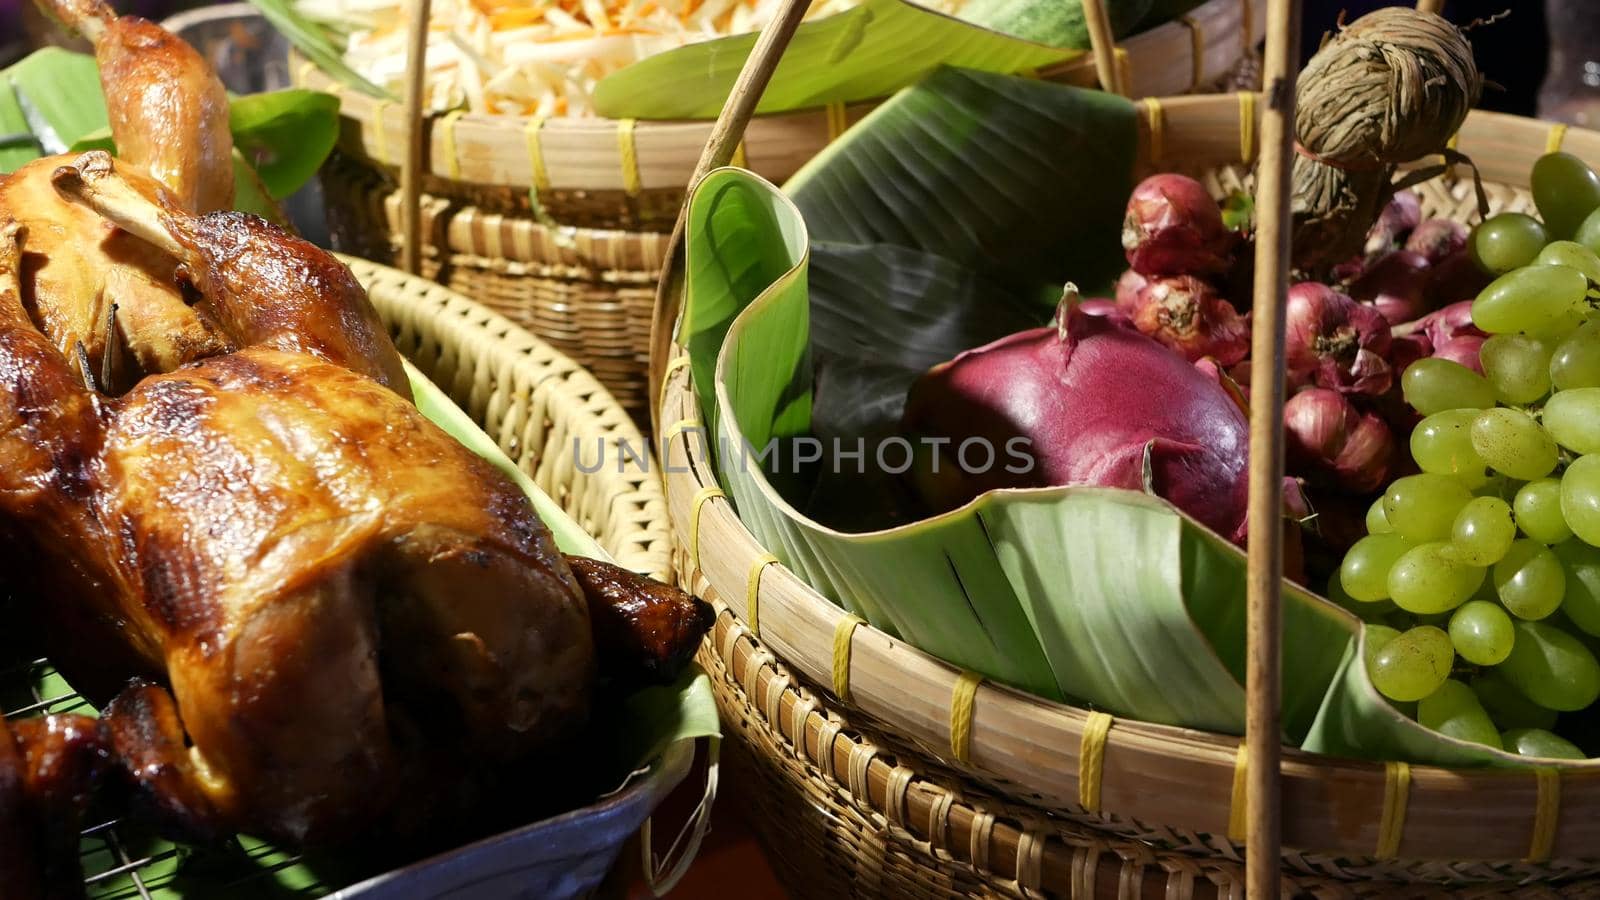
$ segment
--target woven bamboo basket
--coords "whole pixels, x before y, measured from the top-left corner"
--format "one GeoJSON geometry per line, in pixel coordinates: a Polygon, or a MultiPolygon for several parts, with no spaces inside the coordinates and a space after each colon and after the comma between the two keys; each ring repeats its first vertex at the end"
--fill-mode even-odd
{"type": "MultiPolygon", "coordinates": [[[[739,797],[798,897],[927,897],[1037,895],[1180,898],[1242,895],[1246,885],[1245,838],[1257,839],[1246,807],[1252,754],[1240,738],[1133,721],[1049,701],[983,681],[867,625],[813,591],[752,537],[719,489],[701,442],[686,432],[700,420],[681,346],[656,352],[669,510],[678,542],[680,582],[715,603],[720,618],[700,657],[715,681],[736,769],[750,786],[739,797]]],[[[1600,897],[1600,770],[1462,771],[1338,759],[1284,748],[1277,780],[1265,769],[1268,789],[1281,796],[1281,867],[1268,868],[1266,878],[1288,896],[1600,897]]],[[[1243,184],[1261,146],[1265,97],[1243,94],[1143,101],[1138,168],[1201,173],[1217,192],[1243,184]]],[[[1477,111],[1456,136],[1457,146],[1477,163],[1495,210],[1531,209],[1526,179],[1536,157],[1557,147],[1600,162],[1600,133],[1477,111]]],[[[1470,174],[1463,169],[1421,185],[1426,213],[1466,220],[1477,208],[1470,174]]],[[[664,281],[658,323],[670,323],[679,287],[664,281]]]]}
{"type": "MultiPolygon", "coordinates": [[[[418,216],[423,245],[419,272],[481,301],[533,331],[595,373],[627,409],[642,417],[647,410],[645,349],[654,291],[670,230],[711,123],[571,118],[534,119],[468,113],[425,117],[421,122],[418,216]],[[534,215],[530,188],[545,215],[534,215]]],[[[338,153],[322,177],[335,245],[360,257],[400,261],[407,199],[401,187],[411,117],[403,106],[348,91],[307,61],[296,58],[291,65],[295,84],[339,94],[344,127],[338,153]]],[[[1040,73],[1043,77],[1086,86],[1105,81],[1129,96],[1165,95],[1208,89],[1237,74],[1255,45],[1265,0],[1209,0],[1186,16],[1040,73]]],[[[741,143],[740,163],[780,182],[874,106],[869,102],[758,117],[741,143]]]]}

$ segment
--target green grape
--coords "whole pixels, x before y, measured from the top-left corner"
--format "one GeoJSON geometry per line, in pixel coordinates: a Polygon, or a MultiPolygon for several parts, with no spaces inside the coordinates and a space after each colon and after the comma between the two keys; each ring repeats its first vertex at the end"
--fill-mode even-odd
{"type": "Polygon", "coordinates": [[[1403,395],[1406,402],[1423,415],[1430,415],[1452,409],[1484,410],[1495,406],[1494,390],[1483,376],[1454,361],[1440,358],[1426,358],[1414,362],[1405,369],[1401,377],[1403,395]]]}
{"type": "Polygon", "coordinates": [[[1500,275],[1531,263],[1548,240],[1547,231],[1538,220],[1521,213],[1501,213],[1487,219],[1473,230],[1470,241],[1471,256],[1486,273],[1500,275]]]}
{"type": "Polygon", "coordinates": [[[1513,503],[1514,512],[1517,525],[1529,537],[1546,544],[1553,544],[1564,541],[1573,535],[1561,511],[1561,479],[1545,478],[1528,482],[1517,491],[1513,503]]]}
{"type": "Polygon", "coordinates": [[[1470,663],[1487,666],[1497,665],[1509,655],[1514,641],[1514,632],[1511,619],[1498,604],[1481,600],[1471,600],[1456,609],[1450,618],[1448,632],[1457,653],[1470,663]]]}
{"type": "Polygon", "coordinates": [[[1463,507],[1454,520],[1450,541],[1462,559],[1473,566],[1490,566],[1500,560],[1510,548],[1516,537],[1517,530],[1510,505],[1496,497],[1475,497],[1463,507]]]}
{"type": "Polygon", "coordinates": [[[1381,649],[1402,633],[1396,629],[1380,624],[1365,624],[1364,629],[1365,638],[1363,658],[1370,672],[1381,649]]]}
{"type": "Polygon", "coordinates": [[[1511,654],[1496,670],[1504,675],[1510,684],[1526,697],[1539,705],[1561,712],[1577,711],[1587,708],[1600,696],[1600,663],[1580,640],[1550,623],[1517,620],[1513,623],[1516,635],[1511,654]]]}
{"type": "Polygon", "coordinates": [[[1574,241],[1599,254],[1600,254],[1600,208],[1589,214],[1582,222],[1573,238],[1574,241]]]}
{"type": "Polygon", "coordinates": [[[1558,240],[1547,244],[1534,261],[1538,265],[1565,265],[1576,269],[1592,280],[1600,281],[1600,258],[1594,251],[1579,243],[1567,240],[1558,240]]]}
{"type": "Polygon", "coordinates": [[[1423,473],[1400,478],[1392,483],[1383,497],[1385,517],[1398,535],[1413,543],[1444,540],[1449,537],[1456,515],[1473,497],[1459,480],[1444,475],[1423,473]]]}
{"type": "Polygon", "coordinates": [[[1600,321],[1587,321],[1558,344],[1550,360],[1550,373],[1553,385],[1558,390],[1567,390],[1579,388],[1600,387],[1600,321]]]}
{"type": "Polygon", "coordinates": [[[1565,577],[1559,560],[1547,547],[1531,539],[1522,539],[1514,542],[1504,557],[1493,567],[1493,579],[1500,601],[1513,615],[1526,620],[1545,619],[1561,606],[1565,591],[1565,577]]]}
{"type": "Polygon", "coordinates": [[[1504,403],[1518,405],[1530,403],[1547,394],[1551,388],[1550,363],[1554,348],[1554,342],[1522,334],[1498,334],[1486,340],[1480,350],[1480,361],[1485,377],[1494,389],[1499,400],[1504,403]]]}
{"type": "Polygon", "coordinates": [[[1570,464],[1562,476],[1560,493],[1561,511],[1568,526],[1578,538],[1592,545],[1600,546],[1600,455],[1585,455],[1570,464]]]}
{"type": "Polygon", "coordinates": [[[1563,239],[1573,236],[1590,213],[1600,206],[1600,177],[1578,157],[1570,153],[1552,152],[1542,156],[1535,162],[1530,175],[1530,185],[1536,205],[1550,238],[1563,239]]]}
{"type": "Polygon", "coordinates": [[[1526,332],[1540,335],[1566,333],[1581,323],[1586,309],[1585,298],[1590,281],[1583,273],[1568,266],[1542,265],[1516,269],[1500,276],[1478,295],[1471,307],[1473,323],[1486,332],[1497,333],[1526,332]]]}
{"type": "Polygon", "coordinates": [[[1396,561],[1411,548],[1411,544],[1396,534],[1378,534],[1364,537],[1356,542],[1347,553],[1340,567],[1339,580],[1346,594],[1358,602],[1369,603],[1389,599],[1388,576],[1396,561]]]}
{"type": "Polygon", "coordinates": [[[1482,410],[1474,420],[1471,430],[1472,446],[1490,467],[1511,477],[1523,480],[1537,479],[1547,475],[1557,464],[1559,453],[1556,443],[1540,424],[1525,412],[1506,408],[1482,410]]]}
{"type": "Polygon", "coordinates": [[[1373,658],[1369,670],[1369,677],[1379,692],[1390,699],[1405,702],[1419,700],[1433,693],[1449,677],[1455,654],[1448,635],[1441,629],[1431,626],[1419,626],[1405,631],[1382,646],[1373,658]]]}
{"type": "Polygon", "coordinates": [[[1448,678],[1433,692],[1419,701],[1417,709],[1417,721],[1425,727],[1454,738],[1488,745],[1498,749],[1502,748],[1500,736],[1489,716],[1473,692],[1465,683],[1448,678]]]}
{"type": "Polygon", "coordinates": [[[1502,728],[1532,728],[1549,729],[1555,725],[1558,715],[1555,711],[1538,705],[1522,694],[1497,670],[1489,669],[1472,679],[1471,686],[1495,723],[1502,728]]]}
{"type": "Polygon", "coordinates": [[[1535,728],[1510,729],[1501,736],[1504,749],[1522,756],[1551,759],[1583,760],[1589,757],[1574,744],[1549,731],[1535,728]]]}
{"type": "Polygon", "coordinates": [[[1383,506],[1383,498],[1379,497],[1369,507],[1365,520],[1366,529],[1369,534],[1384,534],[1393,532],[1393,527],[1387,520],[1383,506]]]}
{"type": "Polygon", "coordinates": [[[1430,542],[1411,548],[1396,561],[1388,576],[1388,590],[1390,597],[1401,609],[1421,615],[1432,615],[1446,613],[1460,605],[1475,593],[1486,576],[1486,569],[1466,564],[1451,544],[1444,542],[1430,542]]]}
{"type": "Polygon", "coordinates": [[[1600,549],[1577,540],[1569,540],[1556,545],[1551,549],[1562,565],[1565,577],[1566,595],[1561,609],[1573,625],[1589,635],[1600,636],[1600,549]]]}
{"type": "Polygon", "coordinates": [[[1472,447],[1471,426],[1480,411],[1471,409],[1454,409],[1435,413],[1426,417],[1413,430],[1410,439],[1411,454],[1423,472],[1457,477],[1467,488],[1481,487],[1489,482],[1488,466],[1472,447]]]}
{"type": "Polygon", "coordinates": [[[1542,419],[1545,429],[1558,444],[1580,454],[1600,453],[1600,387],[1559,391],[1550,397],[1544,405],[1542,419]]]}

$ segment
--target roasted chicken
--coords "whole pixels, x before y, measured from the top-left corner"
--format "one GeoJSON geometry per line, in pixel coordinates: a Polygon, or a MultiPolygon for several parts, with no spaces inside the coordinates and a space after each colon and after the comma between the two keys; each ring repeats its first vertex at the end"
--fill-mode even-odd
{"type": "Polygon", "coordinates": [[[79,861],[79,828],[91,791],[109,766],[108,746],[97,722],[92,718],[72,714],[36,717],[9,724],[0,719],[0,900],[70,900],[83,894],[79,861]]]}
{"type": "MultiPolygon", "coordinates": [[[[225,211],[233,188],[225,93],[194,51],[147,21],[115,17],[97,0],[49,0],[47,7],[94,41],[120,158],[102,152],[40,160],[0,179],[0,563],[19,606],[36,621],[51,658],[77,689],[105,705],[103,721],[74,730],[77,759],[109,765],[132,790],[133,811],[197,841],[238,830],[303,845],[343,839],[384,823],[426,821],[436,799],[482,796],[493,778],[581,733],[596,692],[674,678],[712,622],[706,604],[608,564],[563,556],[517,486],[418,412],[398,353],[353,273],[327,253],[256,217],[225,211]]],[[[59,786],[94,780],[20,778],[18,764],[53,726],[22,721],[17,741],[0,740],[0,882],[16,856],[70,842],[77,821],[59,786]]],[[[18,894],[29,899],[73,880],[59,868],[34,868],[18,894]]]]}

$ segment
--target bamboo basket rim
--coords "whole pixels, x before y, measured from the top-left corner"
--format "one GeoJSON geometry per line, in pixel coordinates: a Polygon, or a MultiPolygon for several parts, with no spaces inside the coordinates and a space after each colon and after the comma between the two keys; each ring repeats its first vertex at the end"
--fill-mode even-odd
{"type": "Polygon", "coordinates": [[[440,357],[428,376],[475,420],[521,423],[512,437],[496,436],[495,443],[624,568],[671,583],[670,528],[662,483],[643,467],[602,465],[592,472],[579,469],[569,442],[593,439],[611,447],[648,447],[631,417],[589,371],[541,339],[501,315],[449,288],[391,267],[345,254],[334,254],[354,272],[403,344],[416,340],[422,352],[440,357]],[[540,433],[545,439],[537,444],[524,435],[540,433]],[[438,374],[453,372],[448,382],[438,374]]]}
{"type": "MultiPolygon", "coordinates": [[[[818,687],[834,684],[842,647],[849,708],[896,729],[902,738],[991,789],[1065,814],[1152,823],[1190,833],[1243,840],[1243,738],[1112,717],[1107,731],[1101,714],[987,682],[964,686],[962,670],[866,625],[811,589],[760,545],[735,515],[690,432],[700,421],[681,347],[674,343],[669,359],[652,359],[661,381],[662,452],[671,520],[687,549],[680,563],[686,577],[712,587],[765,650],[818,687]],[[970,711],[965,718],[951,714],[958,705],[970,711]]],[[[1335,758],[1285,747],[1282,765],[1283,845],[1300,852],[1381,859],[1600,860],[1600,763],[1522,770],[1459,769],[1335,758]],[[1503,827],[1481,828],[1489,814],[1503,827]]],[[[1147,99],[1141,105],[1139,161],[1157,164],[1180,157],[1187,168],[1250,162],[1262,103],[1258,94],[1147,99]]],[[[1455,139],[1458,147],[1474,159],[1486,182],[1523,186],[1536,156],[1558,147],[1600,160],[1600,132],[1475,110],[1455,139]]],[[[814,691],[838,702],[839,694],[824,687],[814,691]]]]}
{"type": "MultiPolygon", "coordinates": [[[[426,114],[422,174],[454,181],[518,189],[637,192],[684,188],[712,129],[712,121],[506,116],[466,111],[426,114]]],[[[1114,77],[1130,96],[1175,94],[1205,86],[1226,74],[1251,48],[1260,35],[1267,0],[1208,0],[1183,16],[1128,37],[1110,49],[1114,77]]],[[[741,163],[774,178],[785,178],[877,104],[873,100],[756,116],[741,145],[741,163]]],[[[337,95],[345,124],[341,148],[374,164],[399,169],[407,148],[407,115],[402,102],[376,99],[339,83],[291,49],[292,84],[337,95]]],[[[1084,87],[1097,84],[1097,48],[1038,73],[1039,77],[1084,87]]]]}

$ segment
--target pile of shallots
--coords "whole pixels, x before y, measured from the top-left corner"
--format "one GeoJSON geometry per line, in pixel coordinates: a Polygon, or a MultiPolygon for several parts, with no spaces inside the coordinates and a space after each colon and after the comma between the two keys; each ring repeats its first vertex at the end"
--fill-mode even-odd
{"type": "MultiPolygon", "coordinates": [[[[1363,501],[1388,482],[1410,458],[1395,447],[1408,438],[1417,418],[1400,397],[1400,372],[1417,359],[1439,355],[1480,371],[1477,353],[1485,335],[1471,325],[1470,301],[1490,280],[1469,256],[1466,227],[1445,219],[1422,220],[1418,197],[1408,190],[1394,195],[1369,233],[1363,253],[1333,268],[1326,283],[1305,280],[1290,287],[1286,312],[1286,362],[1289,397],[1285,409],[1289,471],[1306,482],[1326,539],[1335,546],[1345,542],[1340,519],[1353,518],[1357,538],[1363,501]]],[[[1250,236],[1225,226],[1221,208],[1201,183],[1180,174],[1159,174],[1140,182],[1129,200],[1122,239],[1130,269],[1118,280],[1115,303],[1099,303],[1094,311],[1119,318],[1193,362],[1210,360],[1248,391],[1250,236]]]]}

